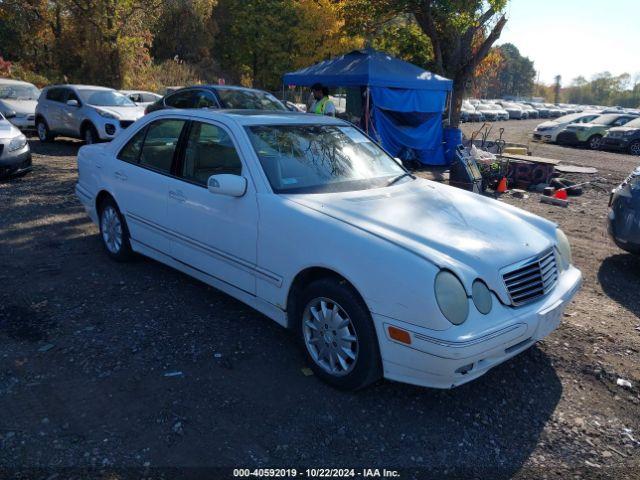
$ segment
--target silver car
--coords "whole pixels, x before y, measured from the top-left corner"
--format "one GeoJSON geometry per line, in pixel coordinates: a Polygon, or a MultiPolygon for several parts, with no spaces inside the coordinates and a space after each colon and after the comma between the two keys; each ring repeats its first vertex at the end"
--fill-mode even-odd
{"type": "Polygon", "coordinates": [[[30,149],[26,136],[20,130],[7,120],[0,113],[0,177],[12,175],[17,175],[25,173],[32,169],[32,161],[30,149]]]}
{"type": "Polygon", "coordinates": [[[17,127],[23,130],[31,130],[35,128],[35,109],[40,90],[31,83],[10,79],[0,79],[0,112],[8,120],[17,127]]]}
{"type": "Polygon", "coordinates": [[[37,102],[35,123],[39,139],[43,142],[52,141],[57,135],[83,139],[88,144],[110,140],[116,137],[120,131],[124,130],[144,114],[144,108],[137,105],[126,96],[112,89],[98,86],[74,85],[55,85],[44,88],[37,102]]]}

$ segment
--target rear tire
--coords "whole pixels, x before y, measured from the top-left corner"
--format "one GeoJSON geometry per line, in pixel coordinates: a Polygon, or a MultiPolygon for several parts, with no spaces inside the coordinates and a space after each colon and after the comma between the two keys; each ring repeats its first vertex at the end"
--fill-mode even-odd
{"type": "Polygon", "coordinates": [[[36,123],[36,129],[40,142],[45,143],[53,141],[55,137],[51,132],[45,120],[41,118],[39,118],[36,123]]]}
{"type": "Polygon", "coordinates": [[[99,206],[98,214],[101,240],[107,254],[114,260],[118,262],[125,262],[131,260],[133,256],[133,252],[131,248],[129,231],[124,218],[115,202],[112,198],[106,198],[99,206]]]}
{"type": "Polygon", "coordinates": [[[629,147],[629,152],[631,155],[640,156],[640,141],[634,141],[629,147]]]}
{"type": "Polygon", "coordinates": [[[355,290],[346,281],[332,278],[325,278],[314,281],[302,290],[295,303],[297,307],[294,313],[298,328],[298,334],[307,360],[315,375],[327,383],[341,390],[354,391],[365,387],[381,378],[382,371],[378,340],[369,310],[355,290]]]}

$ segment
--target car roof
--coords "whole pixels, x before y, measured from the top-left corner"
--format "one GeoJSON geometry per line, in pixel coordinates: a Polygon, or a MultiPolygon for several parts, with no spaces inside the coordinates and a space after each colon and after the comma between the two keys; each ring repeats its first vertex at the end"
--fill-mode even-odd
{"type": "Polygon", "coordinates": [[[267,110],[241,110],[197,109],[165,109],[151,114],[156,114],[160,117],[189,113],[190,116],[197,118],[216,120],[225,119],[230,120],[239,125],[245,126],[256,125],[282,125],[297,124],[342,125],[350,125],[349,123],[334,117],[298,112],[267,110]]]}
{"type": "Polygon", "coordinates": [[[34,86],[34,85],[28,82],[19,80],[12,79],[0,78],[0,84],[5,85],[21,85],[34,86]]]}
{"type": "Polygon", "coordinates": [[[94,90],[113,91],[114,89],[107,87],[90,85],[76,84],[53,84],[55,85],[50,85],[46,87],[47,89],[52,88],[73,88],[79,90],[94,90]]]}
{"type": "Polygon", "coordinates": [[[207,84],[206,84],[200,85],[191,85],[183,87],[171,93],[174,93],[178,91],[183,89],[198,88],[202,88],[212,90],[229,90],[248,91],[264,93],[268,93],[263,90],[247,87],[232,85],[207,84]]]}

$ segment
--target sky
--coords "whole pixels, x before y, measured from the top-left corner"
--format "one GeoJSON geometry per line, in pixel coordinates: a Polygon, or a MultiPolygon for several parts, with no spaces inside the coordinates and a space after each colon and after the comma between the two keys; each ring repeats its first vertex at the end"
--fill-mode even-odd
{"type": "Polygon", "coordinates": [[[562,75],[562,85],[569,85],[574,78],[582,74],[588,81],[595,73],[607,71],[614,75],[629,73],[633,79],[640,76],[640,0],[510,0],[507,9],[508,21],[497,44],[512,43],[518,48],[521,54],[533,60],[541,82],[552,84],[556,75],[562,75]]]}

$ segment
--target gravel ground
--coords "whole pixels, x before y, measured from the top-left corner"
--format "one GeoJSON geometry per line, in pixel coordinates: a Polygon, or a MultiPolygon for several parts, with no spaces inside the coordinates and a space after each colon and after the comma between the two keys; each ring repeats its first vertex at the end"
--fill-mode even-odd
{"type": "MultiPolygon", "coordinates": [[[[599,168],[600,188],[590,187],[566,209],[540,204],[538,193],[521,200],[506,196],[502,199],[558,222],[573,242],[575,263],[584,272],[585,284],[556,332],[542,342],[474,382],[449,391],[430,390],[384,381],[356,394],[337,392],[304,373],[304,360],[292,334],[232,298],[156,262],[142,258],[131,264],[115,264],[103,253],[96,227],[90,223],[75,196],[77,141],[61,141],[44,146],[32,138],[35,170],[26,177],[0,181],[0,398],[0,477],[59,478],[177,477],[188,473],[215,478],[231,477],[229,470],[201,470],[214,467],[362,467],[402,469],[402,478],[424,478],[428,475],[480,478],[640,478],[640,259],[618,250],[605,236],[608,192],[640,162],[631,156],[532,144],[534,154],[599,168]],[[618,377],[631,381],[632,388],[617,386],[618,377]]],[[[506,140],[523,143],[536,121],[504,122],[506,140]]],[[[467,135],[479,125],[464,126],[467,135]]]]}

